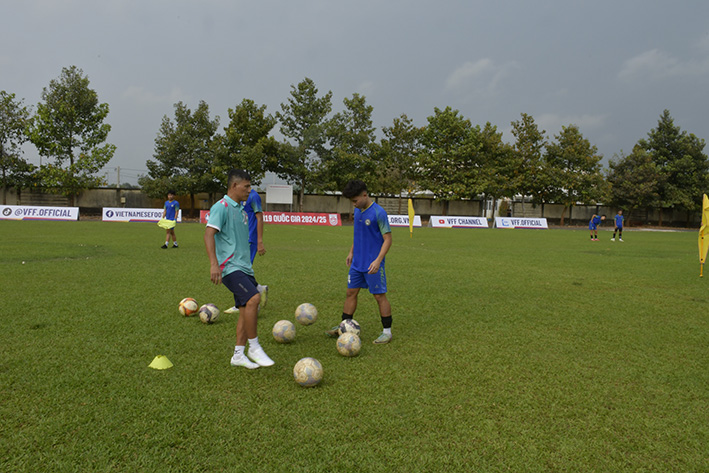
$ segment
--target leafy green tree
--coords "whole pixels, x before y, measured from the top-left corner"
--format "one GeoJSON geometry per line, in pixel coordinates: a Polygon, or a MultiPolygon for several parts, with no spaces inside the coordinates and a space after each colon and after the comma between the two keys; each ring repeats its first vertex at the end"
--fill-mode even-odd
{"type": "Polygon", "coordinates": [[[532,196],[534,202],[543,205],[551,192],[552,177],[551,172],[545,165],[543,154],[546,143],[545,130],[540,130],[531,115],[522,112],[520,120],[511,122],[512,132],[516,139],[514,146],[517,164],[517,171],[515,177],[515,185],[518,191],[523,197],[522,209],[524,209],[524,196],[528,195],[532,196]]]}
{"type": "Polygon", "coordinates": [[[487,122],[479,134],[479,147],[476,153],[476,192],[493,199],[493,219],[494,217],[495,201],[500,198],[506,197],[510,198],[514,196],[514,178],[516,165],[513,147],[502,140],[502,132],[498,132],[495,126],[487,122]]]}
{"type": "Polygon", "coordinates": [[[643,147],[636,145],[633,149],[632,153],[626,156],[622,155],[616,159],[610,161],[606,179],[609,185],[609,199],[611,204],[625,209],[628,216],[628,220],[633,211],[637,209],[645,209],[658,206],[660,201],[659,190],[664,186],[666,178],[648,152],[643,147]]]}
{"type": "Polygon", "coordinates": [[[299,211],[302,211],[304,191],[316,188],[320,161],[326,152],[325,145],[327,139],[326,132],[328,123],[327,118],[332,109],[331,99],[332,95],[331,90],[322,97],[318,97],[318,90],[313,80],[307,77],[296,86],[293,85],[287,103],[281,103],[281,112],[276,112],[276,116],[281,124],[280,130],[283,135],[294,142],[291,146],[285,145],[282,150],[282,157],[275,169],[276,174],[281,178],[295,183],[299,188],[299,211]]]}
{"type": "Polygon", "coordinates": [[[116,147],[105,142],[112,126],[104,122],[110,110],[107,103],[99,103],[97,93],[89,87],[89,79],[75,66],[63,69],[59,78],[51,81],[49,87],[44,89],[41,97],[43,101],[38,104],[36,113],[30,122],[29,131],[30,140],[36,147],[40,155],[55,160],[40,167],[41,180],[52,190],[70,198],[71,205],[74,205],[75,198],[81,190],[105,184],[104,178],[96,174],[110,161],[114,154],[116,147]]]}
{"type": "Polygon", "coordinates": [[[0,168],[3,191],[3,204],[7,204],[6,191],[9,187],[14,187],[19,195],[21,189],[29,186],[35,167],[23,159],[21,146],[28,140],[25,131],[29,121],[30,112],[23,104],[23,100],[15,100],[15,94],[9,93],[3,90],[0,94],[0,168]]]}
{"type": "Polygon", "coordinates": [[[375,187],[385,194],[399,196],[399,213],[402,214],[402,193],[406,191],[410,197],[418,190],[418,161],[421,150],[421,137],[422,129],[414,126],[412,121],[407,115],[403,114],[394,119],[391,127],[382,127],[384,136],[379,145],[379,167],[375,187]]]}
{"type": "Polygon", "coordinates": [[[219,117],[210,118],[208,105],[202,100],[194,112],[181,102],[175,103],[175,121],[164,115],[155,143],[154,161],[147,160],[148,176],[140,177],[139,182],[145,193],[154,198],[164,197],[169,189],[173,189],[179,194],[189,194],[193,212],[195,208],[194,197],[196,193],[203,192],[213,193],[223,190],[224,183],[220,180],[223,173],[216,159],[219,144],[215,137],[219,124],[219,117]]]}
{"type": "Polygon", "coordinates": [[[561,134],[555,136],[556,141],[548,144],[546,148],[545,159],[553,187],[552,196],[555,202],[564,204],[560,224],[564,225],[565,214],[575,203],[594,204],[601,199],[604,193],[605,183],[600,164],[602,156],[598,154],[597,147],[592,145],[582,134],[577,126],[573,124],[562,128],[561,134]]]}
{"type": "MultiPolygon", "coordinates": [[[[654,162],[666,177],[659,185],[659,208],[668,208],[677,206],[690,212],[701,208],[701,196],[706,190],[709,183],[709,159],[703,152],[705,142],[694,135],[682,130],[676,125],[668,110],[664,110],[658,121],[658,127],[648,132],[648,138],[639,141],[638,145],[648,152],[654,162]]],[[[662,212],[660,211],[660,225],[662,225],[662,212]]]]}
{"type": "Polygon", "coordinates": [[[276,170],[280,147],[278,142],[270,134],[277,122],[276,118],[266,112],[266,105],[259,106],[249,99],[245,99],[233,109],[228,110],[230,121],[224,132],[222,140],[222,154],[219,160],[219,167],[221,171],[220,179],[225,187],[229,170],[236,168],[247,170],[252,178],[252,184],[258,185],[264,177],[266,171],[272,167],[276,170]]]}
{"type": "Polygon", "coordinates": [[[371,192],[378,192],[377,183],[375,179],[377,163],[375,128],[372,124],[372,117],[373,107],[366,104],[366,98],[356,93],[350,99],[344,98],[345,110],[334,115],[330,121],[326,132],[332,149],[322,157],[320,164],[320,182],[323,190],[334,191],[341,191],[349,180],[359,179],[369,183],[371,192]]]}
{"type": "Polygon", "coordinates": [[[422,186],[433,192],[436,200],[444,201],[444,215],[448,210],[448,203],[452,200],[456,200],[476,197],[476,165],[474,158],[479,148],[479,128],[473,127],[471,122],[450,107],[443,110],[434,107],[434,115],[428,117],[428,124],[422,133],[421,141],[423,146],[419,165],[422,173],[422,186]]]}

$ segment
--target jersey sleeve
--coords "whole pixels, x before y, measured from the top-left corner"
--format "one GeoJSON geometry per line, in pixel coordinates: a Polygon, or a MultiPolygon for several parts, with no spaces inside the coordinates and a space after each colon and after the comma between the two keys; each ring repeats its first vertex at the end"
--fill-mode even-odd
{"type": "Polygon", "coordinates": [[[258,193],[254,193],[250,205],[252,209],[254,214],[257,213],[261,213],[263,212],[262,205],[262,201],[260,196],[258,193]]]}
{"type": "Polygon", "coordinates": [[[227,212],[227,206],[226,202],[220,201],[212,206],[206,226],[214,228],[218,231],[221,231],[223,227],[227,212]]]}
{"type": "Polygon", "coordinates": [[[383,235],[387,233],[391,233],[390,225],[389,225],[387,212],[382,209],[377,215],[377,219],[380,232],[383,235]]]}

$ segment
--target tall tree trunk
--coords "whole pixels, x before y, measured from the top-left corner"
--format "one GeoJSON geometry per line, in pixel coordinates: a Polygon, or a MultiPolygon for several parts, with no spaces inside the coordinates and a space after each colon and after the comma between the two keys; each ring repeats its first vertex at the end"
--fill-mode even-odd
{"type": "Polygon", "coordinates": [[[566,203],[563,208],[560,220],[560,226],[564,226],[564,222],[566,211],[568,207],[568,206],[566,203]]]}
{"type": "Polygon", "coordinates": [[[304,183],[305,182],[301,181],[300,190],[299,189],[299,194],[298,211],[302,213],[303,211],[304,190],[304,183]]]}

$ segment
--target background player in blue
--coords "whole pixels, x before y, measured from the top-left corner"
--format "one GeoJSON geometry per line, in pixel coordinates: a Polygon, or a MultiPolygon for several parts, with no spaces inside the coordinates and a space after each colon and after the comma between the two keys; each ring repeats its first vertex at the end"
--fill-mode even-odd
{"type": "MultiPolygon", "coordinates": [[[[385,257],[392,244],[392,237],[387,215],[383,208],[371,200],[368,194],[366,184],[358,179],[348,182],[342,194],[351,200],[355,206],[354,213],[354,231],[353,244],[346,259],[346,263],[350,268],[348,276],[347,292],[341,320],[352,319],[357,306],[358,294],[361,288],[368,288],[374,297],[378,305],[383,331],[373,343],[378,344],[386,344],[392,339],[391,328],[392,324],[391,307],[386,295],[387,289],[385,269],[385,257]]],[[[337,336],[337,326],[326,332],[331,337],[337,336]]]]}
{"type": "MultiPolygon", "coordinates": [[[[179,202],[175,200],[175,190],[169,190],[167,196],[167,200],[164,205],[164,209],[162,217],[163,219],[176,221],[179,210],[179,202]]],[[[173,244],[173,248],[178,248],[174,227],[172,228],[166,229],[166,239],[165,243],[161,248],[166,250],[169,246],[170,237],[172,238],[173,244]]]]}
{"type": "MultiPolygon", "coordinates": [[[[247,213],[249,225],[249,236],[250,258],[252,265],[257,253],[263,256],[266,252],[263,241],[263,213],[261,199],[257,191],[252,188],[244,205],[244,209],[247,213]]],[[[268,286],[259,284],[257,287],[261,295],[260,307],[265,307],[267,300],[268,290],[268,286]]],[[[225,310],[225,313],[233,313],[238,312],[238,308],[235,306],[225,310]]]]}
{"type": "Polygon", "coordinates": [[[599,216],[594,214],[589,222],[589,227],[591,239],[593,241],[598,241],[597,228],[601,221],[605,220],[605,215],[599,216]]]}
{"type": "Polygon", "coordinates": [[[259,343],[257,333],[257,314],[260,297],[250,259],[248,239],[248,219],[243,203],[248,197],[251,187],[249,174],[242,170],[233,170],[229,173],[227,194],[219,201],[212,206],[204,237],[205,245],[210,263],[210,279],[216,285],[223,283],[234,295],[235,305],[240,308],[236,331],[236,344],[230,365],[254,369],[260,366],[270,366],[275,363],[268,357],[259,343]],[[249,346],[248,352],[245,353],[247,339],[249,346]]]}
{"type": "Polygon", "coordinates": [[[615,241],[616,232],[617,233],[619,234],[619,241],[623,241],[622,237],[623,225],[624,222],[623,211],[621,210],[620,209],[615,217],[615,227],[613,236],[610,241],[615,241]]]}

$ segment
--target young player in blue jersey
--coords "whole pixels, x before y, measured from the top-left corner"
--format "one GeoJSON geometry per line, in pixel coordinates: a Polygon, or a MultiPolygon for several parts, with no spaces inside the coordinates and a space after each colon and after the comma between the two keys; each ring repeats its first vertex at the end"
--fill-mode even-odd
{"type": "MultiPolygon", "coordinates": [[[[179,201],[174,200],[176,195],[174,190],[169,190],[167,196],[167,200],[164,205],[164,209],[162,218],[168,220],[176,221],[179,210],[179,201]]],[[[172,248],[178,248],[174,227],[166,229],[166,239],[165,243],[161,248],[166,250],[169,246],[170,238],[172,238],[173,244],[172,248]]]]}
{"type": "MultiPolygon", "coordinates": [[[[391,307],[386,295],[387,291],[385,268],[385,257],[392,244],[392,237],[387,214],[381,206],[371,200],[365,183],[359,180],[349,181],[343,191],[343,196],[350,199],[354,205],[354,231],[353,244],[346,258],[346,263],[350,268],[348,275],[347,291],[341,320],[352,319],[357,306],[357,300],[360,289],[367,288],[374,297],[378,305],[383,331],[373,343],[378,344],[390,343],[392,337],[391,328],[392,324],[391,307]]],[[[329,336],[334,337],[338,335],[336,326],[326,332],[329,336]]]]}
{"type": "MultiPolygon", "coordinates": [[[[263,214],[261,198],[256,190],[251,189],[249,196],[244,205],[244,210],[246,211],[249,221],[249,236],[250,258],[252,265],[257,253],[263,256],[266,252],[263,241],[263,214]]],[[[268,286],[259,284],[258,288],[261,295],[261,300],[260,307],[265,307],[267,300],[268,286]]],[[[225,313],[233,313],[238,312],[238,308],[235,306],[225,310],[225,313]]]]}
{"type": "Polygon", "coordinates": [[[591,241],[598,241],[597,227],[602,221],[606,219],[605,215],[597,216],[599,215],[594,214],[589,222],[589,226],[591,241]]]}
{"type": "Polygon", "coordinates": [[[210,279],[216,285],[223,283],[234,295],[235,306],[240,309],[236,330],[236,345],[230,365],[253,369],[274,364],[259,344],[257,333],[257,314],[260,297],[250,258],[248,220],[243,203],[247,198],[251,189],[250,176],[244,170],[233,170],[229,173],[227,194],[211,207],[204,240],[210,263],[210,279]],[[247,340],[249,345],[248,353],[245,350],[247,340]]]}
{"type": "Polygon", "coordinates": [[[619,241],[623,242],[622,235],[624,221],[623,212],[624,211],[620,210],[616,213],[618,214],[615,216],[615,227],[613,236],[610,241],[615,241],[616,233],[618,233],[619,237],[619,241]]]}

